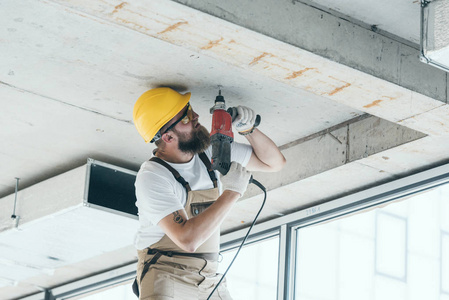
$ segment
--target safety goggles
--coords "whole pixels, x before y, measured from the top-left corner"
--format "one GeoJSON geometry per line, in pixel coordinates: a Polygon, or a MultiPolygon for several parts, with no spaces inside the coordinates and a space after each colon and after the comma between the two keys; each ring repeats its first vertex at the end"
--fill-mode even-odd
{"type": "Polygon", "coordinates": [[[191,105],[190,107],[190,103],[187,103],[187,107],[183,115],[176,121],[167,128],[164,132],[165,133],[172,129],[180,122],[181,122],[184,124],[188,124],[192,119],[193,121],[193,111],[191,105]]]}
{"type": "Polygon", "coordinates": [[[187,124],[191,121],[192,121],[194,117],[192,108],[190,105],[190,103],[187,103],[185,111],[181,117],[167,128],[163,133],[160,131],[158,131],[154,138],[150,141],[153,142],[159,140],[162,136],[162,135],[170,130],[171,130],[180,122],[184,123],[182,124],[187,124]]]}

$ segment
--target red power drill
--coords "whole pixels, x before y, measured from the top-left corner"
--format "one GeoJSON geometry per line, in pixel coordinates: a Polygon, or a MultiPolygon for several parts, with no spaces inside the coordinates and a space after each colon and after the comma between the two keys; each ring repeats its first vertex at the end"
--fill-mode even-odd
{"type": "MultiPolygon", "coordinates": [[[[231,163],[231,144],[234,140],[234,136],[232,130],[232,123],[237,116],[237,109],[231,106],[227,111],[224,98],[221,94],[221,90],[219,90],[219,94],[215,100],[215,105],[210,109],[210,113],[213,115],[212,120],[212,126],[210,134],[212,149],[212,156],[211,161],[212,165],[212,169],[217,170],[225,176],[229,170],[231,163]]],[[[257,114],[254,127],[259,126],[261,117],[257,114]]]]}

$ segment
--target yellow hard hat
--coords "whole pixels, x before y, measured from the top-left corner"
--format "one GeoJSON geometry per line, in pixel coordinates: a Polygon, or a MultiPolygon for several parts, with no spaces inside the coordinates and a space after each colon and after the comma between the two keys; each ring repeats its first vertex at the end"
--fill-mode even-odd
{"type": "Polygon", "coordinates": [[[189,101],[191,93],[187,93],[183,95],[167,87],[152,89],[142,94],[135,103],[133,111],[133,121],[139,133],[144,139],[146,143],[157,141],[160,137],[160,129],[185,107],[185,106],[189,101]]]}

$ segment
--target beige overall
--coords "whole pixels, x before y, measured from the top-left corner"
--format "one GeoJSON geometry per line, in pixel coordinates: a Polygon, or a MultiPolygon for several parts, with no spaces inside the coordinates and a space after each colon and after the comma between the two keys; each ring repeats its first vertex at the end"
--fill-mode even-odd
{"type": "MultiPolygon", "coordinates": [[[[219,229],[199,247],[195,253],[188,253],[180,248],[166,235],[158,242],[143,250],[138,250],[137,281],[140,293],[139,299],[164,300],[173,299],[187,300],[206,299],[222,276],[217,273],[220,232],[219,229]]],[[[189,186],[179,174],[179,173],[164,162],[156,158],[151,159],[168,168],[179,182],[187,189],[187,201],[185,207],[186,213],[190,219],[203,211],[219,197],[216,178],[205,155],[201,153],[201,158],[205,164],[214,183],[214,189],[198,191],[191,191],[189,186]]],[[[218,288],[210,299],[219,299],[228,300],[232,299],[227,290],[225,279],[218,288]]]]}

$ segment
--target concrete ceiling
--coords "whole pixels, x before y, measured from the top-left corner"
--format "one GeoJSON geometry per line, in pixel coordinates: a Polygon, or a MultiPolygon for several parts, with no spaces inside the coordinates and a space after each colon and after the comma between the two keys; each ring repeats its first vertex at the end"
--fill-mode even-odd
{"type": "Polygon", "coordinates": [[[420,8],[421,2],[416,0],[402,0],[390,1],[386,0],[372,1],[364,1],[355,5],[353,0],[343,0],[339,1],[323,0],[307,0],[302,2],[324,10],[341,17],[352,21],[360,26],[368,27],[375,31],[379,31],[391,37],[395,36],[404,39],[401,41],[418,45],[420,42],[420,8]]]}
{"type": "MultiPolygon", "coordinates": [[[[206,128],[211,127],[209,111],[220,85],[229,106],[242,104],[254,108],[262,117],[261,129],[280,146],[288,161],[288,166],[279,174],[255,174],[270,190],[266,208],[261,217],[266,220],[448,162],[449,140],[448,74],[419,62],[419,1],[389,1],[285,1],[280,3],[269,1],[167,1],[59,0],[21,1],[5,0],[0,3],[0,104],[1,145],[0,156],[0,234],[14,234],[15,225],[10,218],[13,211],[14,187],[18,176],[20,192],[28,190],[29,201],[57,206],[60,196],[41,203],[43,194],[55,187],[62,188],[85,175],[78,170],[91,158],[135,171],[149,156],[153,147],[143,142],[132,124],[132,109],[137,97],[149,88],[165,85],[192,92],[192,104],[206,128]]],[[[39,292],[43,288],[50,288],[135,260],[132,247],[128,242],[120,251],[98,252],[85,247],[86,252],[78,261],[36,274],[32,272],[19,281],[0,274],[0,299],[12,299],[39,292]]],[[[223,232],[228,232],[245,226],[251,220],[260,201],[257,190],[251,188],[223,226],[223,232]]],[[[19,200],[17,214],[21,216],[18,227],[34,217],[23,210],[19,200]]],[[[0,266],[13,264],[13,260],[3,251],[0,266]]]]}

